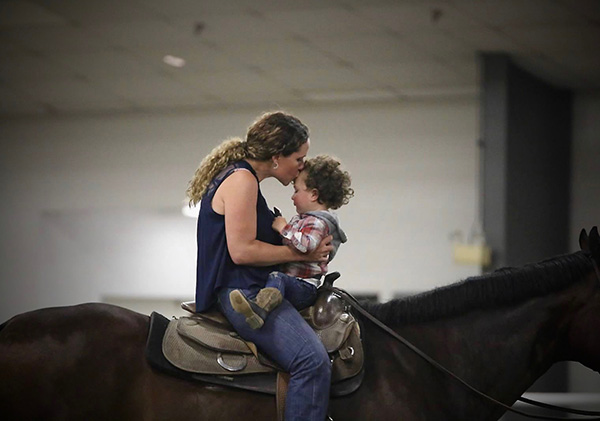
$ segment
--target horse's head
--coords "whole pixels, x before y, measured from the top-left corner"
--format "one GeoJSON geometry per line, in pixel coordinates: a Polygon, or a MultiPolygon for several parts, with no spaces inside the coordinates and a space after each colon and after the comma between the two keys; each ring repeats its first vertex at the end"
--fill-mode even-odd
{"type": "Polygon", "coordinates": [[[598,228],[595,226],[591,229],[589,237],[585,229],[581,230],[579,238],[579,242],[581,250],[592,257],[596,262],[596,264],[599,264],[600,256],[600,236],[598,232],[598,228]]]}
{"type": "Polygon", "coordinates": [[[593,262],[593,269],[589,275],[594,285],[593,291],[586,299],[586,304],[579,312],[576,321],[573,325],[570,334],[571,344],[574,350],[577,355],[576,359],[583,364],[596,371],[600,372],[600,336],[596,333],[600,327],[600,237],[596,226],[591,229],[589,237],[584,228],[580,233],[579,242],[582,251],[589,256],[593,262]]]}

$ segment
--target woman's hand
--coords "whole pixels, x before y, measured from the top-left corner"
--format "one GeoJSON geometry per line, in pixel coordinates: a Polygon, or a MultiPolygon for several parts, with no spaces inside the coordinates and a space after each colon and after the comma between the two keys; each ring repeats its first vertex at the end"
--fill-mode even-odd
{"type": "Polygon", "coordinates": [[[328,235],[330,236],[325,237],[314,250],[302,256],[306,257],[302,261],[319,262],[327,262],[329,259],[329,254],[334,247],[330,244],[334,236],[328,235]]]}
{"type": "Polygon", "coordinates": [[[281,216],[278,216],[274,218],[272,225],[272,227],[276,232],[281,233],[284,228],[287,224],[287,222],[285,218],[281,216]]]}

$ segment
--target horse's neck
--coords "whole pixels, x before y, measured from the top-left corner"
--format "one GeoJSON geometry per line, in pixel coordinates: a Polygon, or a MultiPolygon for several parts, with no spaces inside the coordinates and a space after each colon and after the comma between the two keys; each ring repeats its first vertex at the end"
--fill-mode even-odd
{"type": "Polygon", "coordinates": [[[556,362],[560,359],[564,335],[560,331],[561,320],[557,317],[556,307],[561,305],[562,298],[551,296],[534,299],[511,308],[498,309],[470,314],[441,324],[459,336],[456,346],[460,348],[459,352],[466,356],[473,366],[469,368],[478,376],[494,380],[493,389],[510,390],[522,393],[556,362]]]}
{"type": "MultiPolygon", "coordinates": [[[[511,402],[521,394],[556,361],[560,359],[565,333],[563,328],[569,321],[558,315],[569,313],[560,309],[569,301],[565,296],[555,294],[546,297],[536,298],[510,308],[477,311],[458,317],[409,326],[396,327],[395,330],[439,363],[477,389],[500,400],[511,402]]],[[[426,363],[402,345],[389,346],[391,339],[379,339],[389,344],[380,347],[375,357],[387,361],[394,360],[405,367],[403,375],[397,378],[397,388],[402,391],[403,383],[411,383],[412,390],[404,393],[419,395],[419,383],[423,384],[423,393],[448,397],[449,406],[474,399],[480,407],[478,411],[498,411],[493,406],[482,402],[458,382],[445,375],[440,375],[426,363]],[[389,349],[393,349],[393,356],[389,356],[389,349]]],[[[465,408],[447,408],[451,410],[461,411],[465,408]]]]}

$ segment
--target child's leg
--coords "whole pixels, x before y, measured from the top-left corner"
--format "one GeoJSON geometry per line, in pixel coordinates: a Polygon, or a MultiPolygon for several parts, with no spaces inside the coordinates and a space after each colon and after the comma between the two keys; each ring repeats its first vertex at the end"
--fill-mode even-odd
{"type": "Polygon", "coordinates": [[[317,288],[313,285],[299,278],[294,277],[281,272],[272,272],[269,276],[269,280],[266,284],[279,289],[283,294],[285,299],[289,301],[296,309],[300,310],[313,304],[316,298],[317,288]]]}
{"type": "Polygon", "coordinates": [[[285,290],[285,283],[278,276],[279,272],[272,272],[269,276],[265,287],[259,290],[255,297],[248,298],[241,290],[237,289],[231,291],[229,297],[232,308],[238,313],[243,314],[246,318],[246,323],[253,329],[258,329],[262,327],[269,312],[276,308],[281,304],[285,290]]]}
{"type": "Polygon", "coordinates": [[[268,314],[255,303],[255,296],[257,295],[256,290],[252,291],[251,289],[241,290],[243,289],[232,289],[229,294],[229,300],[232,308],[237,312],[245,316],[245,321],[248,326],[253,329],[259,329],[264,325],[264,321],[267,315],[268,314]]]}
{"type": "Polygon", "coordinates": [[[281,304],[285,293],[286,285],[280,276],[281,272],[274,271],[269,274],[265,287],[266,288],[261,289],[257,295],[255,300],[258,305],[267,312],[271,311],[281,304]]]}

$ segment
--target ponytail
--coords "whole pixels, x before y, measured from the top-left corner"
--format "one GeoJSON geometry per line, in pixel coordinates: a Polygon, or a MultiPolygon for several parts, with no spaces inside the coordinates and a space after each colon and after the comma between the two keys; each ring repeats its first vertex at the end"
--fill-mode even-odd
{"type": "Polygon", "coordinates": [[[221,171],[230,164],[248,157],[246,142],[239,138],[232,138],[224,141],[212,150],[210,154],[205,157],[195,172],[194,177],[190,180],[188,188],[186,192],[188,197],[190,206],[195,205],[199,202],[205,193],[211,180],[221,171]]]}

